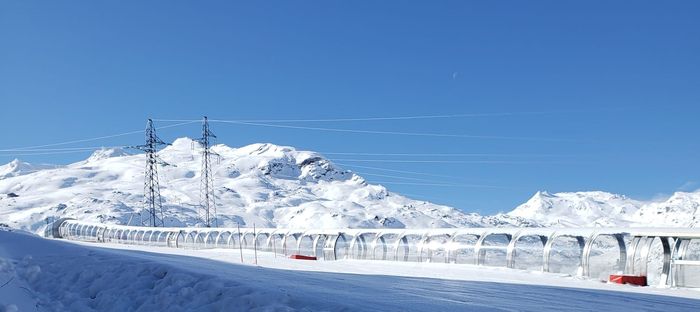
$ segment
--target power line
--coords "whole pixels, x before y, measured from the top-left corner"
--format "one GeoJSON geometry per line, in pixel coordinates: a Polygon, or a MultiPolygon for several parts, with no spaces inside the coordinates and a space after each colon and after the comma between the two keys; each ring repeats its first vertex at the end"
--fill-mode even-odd
{"type": "Polygon", "coordinates": [[[544,154],[500,154],[478,153],[374,153],[352,152],[319,152],[320,154],[329,155],[354,156],[394,156],[417,157],[574,157],[579,155],[544,154]]]}
{"type": "Polygon", "coordinates": [[[352,172],[363,176],[373,176],[389,178],[393,178],[407,180],[425,182],[435,182],[435,181],[418,178],[401,176],[389,175],[372,173],[364,172],[354,171],[352,172]]]}
{"type": "Polygon", "coordinates": [[[15,154],[17,153],[9,154],[4,154],[0,155],[0,156],[5,157],[27,156],[31,156],[50,155],[56,155],[67,154],[78,153],[87,152],[84,150],[77,150],[73,151],[67,151],[47,152],[27,153],[23,153],[15,154]]]}
{"type": "Polygon", "coordinates": [[[463,164],[560,164],[564,163],[568,164],[575,163],[577,162],[546,161],[521,161],[499,160],[408,160],[386,159],[330,159],[334,161],[357,162],[386,163],[440,163],[463,164]]]}
{"type": "Polygon", "coordinates": [[[439,181],[428,180],[424,179],[407,177],[378,174],[355,172],[363,176],[374,176],[390,178],[416,181],[418,182],[391,182],[387,181],[383,182],[378,182],[372,181],[372,183],[398,184],[412,183],[408,185],[441,185],[457,187],[480,187],[487,188],[506,189],[510,189],[506,187],[478,184],[470,184],[454,183],[439,181]],[[413,184],[418,183],[420,184],[413,184]]]}
{"type": "Polygon", "coordinates": [[[538,141],[561,142],[572,142],[572,140],[546,138],[526,137],[489,136],[483,135],[450,134],[438,133],[403,132],[397,131],[364,130],[358,129],[345,129],[335,128],[313,127],[271,124],[233,121],[225,120],[213,120],[212,118],[211,122],[227,123],[234,124],[254,126],[279,128],[305,130],[350,133],[371,134],[394,135],[412,136],[431,137],[461,138],[476,139],[516,140],[527,141],[538,141]]]}
{"type": "Polygon", "coordinates": [[[0,149],[0,152],[47,152],[68,151],[77,151],[94,150],[104,148],[118,148],[118,146],[101,146],[99,147],[82,147],[60,148],[37,149],[0,149]]]}
{"type": "Polygon", "coordinates": [[[428,183],[406,182],[402,182],[380,181],[375,181],[371,183],[378,184],[386,184],[407,185],[426,186],[449,187],[455,187],[478,188],[484,188],[505,189],[509,189],[504,187],[491,186],[487,185],[469,184],[461,184],[439,183],[428,183]]]}
{"type": "Polygon", "coordinates": [[[458,179],[464,178],[462,177],[447,175],[434,174],[421,172],[403,170],[391,169],[379,167],[368,166],[352,164],[346,164],[334,162],[337,165],[345,167],[353,168],[360,168],[374,170],[389,172],[402,173],[417,175],[426,176],[458,179]]]}
{"type": "MultiPolygon", "coordinates": [[[[389,116],[367,117],[333,118],[305,119],[249,119],[227,120],[231,122],[270,123],[284,123],[307,122],[341,122],[364,121],[380,121],[403,120],[430,119],[468,118],[477,117],[501,117],[527,115],[571,114],[578,113],[585,113],[603,111],[619,111],[624,108],[619,108],[615,109],[595,110],[570,110],[548,111],[529,111],[513,112],[491,113],[475,113],[453,114],[414,115],[406,116],[389,116]]],[[[196,121],[185,119],[155,119],[153,121],[170,122],[196,121]]],[[[220,120],[209,120],[213,122],[223,122],[220,120]]]]}
{"type": "MultiPolygon", "coordinates": [[[[23,151],[27,149],[34,149],[39,148],[56,146],[72,144],[99,140],[118,137],[122,136],[131,135],[144,132],[141,130],[135,130],[137,131],[132,131],[110,135],[95,137],[91,138],[74,140],[62,142],[47,144],[31,146],[12,148],[5,149],[8,150],[23,151]]],[[[188,121],[171,125],[163,126],[156,129],[163,129],[175,127],[193,123],[198,121],[188,121]]]]}

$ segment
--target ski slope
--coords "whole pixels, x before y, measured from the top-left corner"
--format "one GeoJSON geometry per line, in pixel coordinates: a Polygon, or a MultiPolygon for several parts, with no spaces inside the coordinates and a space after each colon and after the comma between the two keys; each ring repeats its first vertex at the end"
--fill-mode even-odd
{"type": "Polygon", "coordinates": [[[291,260],[266,253],[258,253],[258,266],[254,265],[254,252],[243,250],[243,265],[240,252],[235,250],[189,250],[108,244],[79,243],[45,239],[27,234],[0,231],[0,285],[9,280],[8,284],[0,289],[0,311],[129,311],[168,310],[173,311],[500,311],[696,311],[700,303],[700,291],[688,289],[667,289],[615,285],[558,275],[461,265],[345,260],[328,262],[291,260]]]}

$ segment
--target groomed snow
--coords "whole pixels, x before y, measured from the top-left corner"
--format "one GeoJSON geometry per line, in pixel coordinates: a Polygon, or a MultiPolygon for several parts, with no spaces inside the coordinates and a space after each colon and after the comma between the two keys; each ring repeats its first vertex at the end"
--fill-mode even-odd
{"type": "Polygon", "coordinates": [[[235,250],[187,250],[110,244],[80,243],[46,239],[22,233],[0,231],[0,286],[9,281],[0,291],[0,311],[126,311],[130,310],[143,311],[164,310],[175,311],[504,311],[696,311],[700,303],[700,291],[685,289],[668,289],[616,285],[558,275],[461,265],[344,260],[340,261],[303,261],[277,257],[269,253],[258,253],[258,266],[253,265],[253,252],[243,250],[244,264],[240,263],[240,253],[235,250]]]}

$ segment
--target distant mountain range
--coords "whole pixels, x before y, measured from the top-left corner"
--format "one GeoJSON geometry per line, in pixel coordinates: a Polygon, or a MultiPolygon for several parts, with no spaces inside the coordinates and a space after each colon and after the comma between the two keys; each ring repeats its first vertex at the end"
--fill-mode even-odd
{"type": "MultiPolygon", "coordinates": [[[[217,145],[212,148],[221,157],[214,170],[218,220],[219,226],[246,226],[300,228],[421,228],[511,226],[627,226],[631,225],[688,227],[699,225],[700,193],[676,193],[664,202],[643,202],[604,192],[550,193],[538,192],[527,202],[508,213],[489,216],[463,212],[454,208],[411,199],[389,191],[384,186],[370,184],[357,174],[340,168],[318,153],[270,144],[253,144],[239,148],[217,145]]],[[[102,149],[94,152],[88,159],[65,166],[34,165],[16,160],[0,167],[0,223],[32,231],[40,231],[48,218],[68,217],[96,222],[125,224],[143,209],[143,175],[145,159],[143,154],[131,155],[120,149],[102,149]]],[[[167,164],[159,168],[166,226],[200,225],[198,215],[200,178],[201,146],[190,138],[181,138],[158,153],[167,164]]]]}

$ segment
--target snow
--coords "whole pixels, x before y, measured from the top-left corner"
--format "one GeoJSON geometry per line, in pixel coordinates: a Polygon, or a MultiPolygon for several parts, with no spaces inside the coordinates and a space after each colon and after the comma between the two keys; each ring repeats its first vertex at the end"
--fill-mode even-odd
{"type": "MultiPolygon", "coordinates": [[[[389,191],[384,186],[370,184],[357,174],[339,167],[319,154],[311,151],[298,151],[292,147],[263,143],[234,148],[219,144],[211,148],[222,157],[214,162],[215,190],[219,225],[232,227],[239,223],[244,226],[302,228],[424,228],[507,225],[511,226],[532,225],[525,220],[509,216],[484,217],[477,214],[466,214],[454,208],[411,199],[389,191]]],[[[9,225],[37,233],[42,231],[47,218],[69,217],[84,221],[126,224],[134,212],[139,213],[143,208],[143,171],[145,160],[144,154],[130,155],[119,149],[102,149],[94,152],[89,158],[63,167],[13,175],[0,179],[0,220],[9,225]],[[12,192],[18,197],[9,197],[12,192]]],[[[168,165],[158,167],[167,226],[197,225],[198,219],[201,155],[200,144],[188,138],[179,138],[158,153],[168,165]]]]}
{"type": "Polygon", "coordinates": [[[640,226],[645,227],[700,227],[700,190],[693,192],[676,192],[667,199],[658,201],[643,201],[631,199],[626,196],[604,192],[582,192],[560,193],[551,194],[546,192],[537,192],[530,200],[508,213],[509,216],[524,218],[546,226],[579,226],[612,227],[640,226]]]}
{"type": "Polygon", "coordinates": [[[108,244],[80,243],[45,239],[24,233],[0,231],[0,285],[9,280],[8,284],[0,289],[0,311],[150,311],[154,310],[187,311],[233,310],[238,311],[556,311],[696,311],[700,301],[700,290],[623,286],[573,278],[569,276],[463,265],[346,260],[336,261],[309,261],[293,260],[262,252],[258,252],[258,265],[253,265],[253,252],[244,249],[242,265],[238,250],[190,250],[108,244]]]}
{"type": "Polygon", "coordinates": [[[60,167],[54,165],[42,164],[36,165],[21,161],[18,159],[14,159],[14,160],[4,165],[0,166],[0,179],[19,176],[39,171],[40,170],[55,168],[60,167]]]}
{"type": "MultiPolygon", "coordinates": [[[[643,201],[602,191],[561,193],[537,192],[532,198],[509,213],[485,216],[423,201],[414,200],[391,191],[384,186],[371,184],[358,174],[335,165],[319,153],[266,143],[258,143],[236,148],[220,144],[211,148],[222,157],[214,162],[214,181],[219,225],[228,227],[243,226],[294,228],[411,228],[552,226],[563,227],[697,227],[700,223],[700,192],[677,192],[665,200],[643,201]]],[[[143,154],[131,155],[120,149],[99,149],[85,160],[64,166],[34,165],[16,160],[0,167],[0,223],[38,233],[42,232],[48,218],[71,217],[82,221],[126,224],[133,215],[143,212],[143,171],[145,159],[143,154]]],[[[201,146],[190,138],[180,138],[158,153],[168,165],[159,167],[161,192],[163,196],[165,220],[167,226],[193,226],[199,223],[198,213],[200,189],[201,146]]]]}

